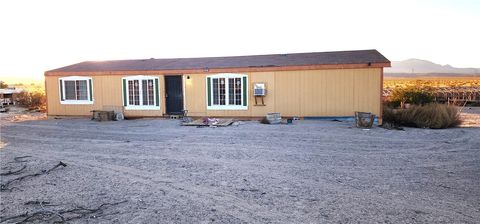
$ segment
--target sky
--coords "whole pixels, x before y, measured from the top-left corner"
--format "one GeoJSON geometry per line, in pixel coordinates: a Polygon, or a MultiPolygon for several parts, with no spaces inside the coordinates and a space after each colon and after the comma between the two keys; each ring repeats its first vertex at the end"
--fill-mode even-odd
{"type": "Polygon", "coordinates": [[[45,71],[84,61],[101,60],[222,56],[350,50],[376,49],[392,61],[416,58],[428,60],[441,64],[449,64],[456,67],[480,67],[480,0],[423,0],[412,1],[408,0],[316,1],[297,0],[287,1],[262,1],[258,0],[224,1],[200,1],[96,0],[1,0],[0,5],[0,79],[8,82],[42,80],[45,71]]]}

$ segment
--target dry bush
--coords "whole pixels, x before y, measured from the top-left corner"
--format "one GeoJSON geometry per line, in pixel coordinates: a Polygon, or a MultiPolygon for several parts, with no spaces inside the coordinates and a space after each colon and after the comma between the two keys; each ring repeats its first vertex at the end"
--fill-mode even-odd
{"type": "Polygon", "coordinates": [[[24,91],[20,93],[19,93],[15,100],[22,106],[26,107],[30,110],[34,110],[45,111],[46,109],[46,97],[44,93],[38,92],[30,92],[24,91]]]}
{"type": "Polygon", "coordinates": [[[0,81],[0,89],[3,89],[8,88],[8,83],[7,85],[4,81],[0,81]]]}
{"type": "Polygon", "coordinates": [[[395,112],[399,110],[397,110],[385,105],[383,108],[383,114],[382,119],[383,117],[383,123],[398,124],[399,124],[399,120],[397,116],[397,112],[395,112]]]}
{"type": "Polygon", "coordinates": [[[413,106],[407,109],[397,109],[385,108],[383,116],[384,122],[399,125],[411,127],[425,128],[440,129],[453,127],[458,126],[461,122],[459,115],[458,109],[456,107],[443,104],[432,103],[422,106],[413,106]]]}

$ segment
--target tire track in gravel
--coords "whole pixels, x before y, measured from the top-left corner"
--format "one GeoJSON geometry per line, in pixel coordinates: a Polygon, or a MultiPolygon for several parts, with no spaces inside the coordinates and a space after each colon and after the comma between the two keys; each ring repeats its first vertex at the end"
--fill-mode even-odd
{"type": "MultiPolygon", "coordinates": [[[[180,161],[198,161],[198,158],[191,157],[197,152],[200,151],[205,153],[201,156],[212,155],[210,154],[216,150],[206,151],[202,149],[207,149],[214,148],[215,144],[213,143],[204,143],[182,142],[183,145],[192,145],[196,146],[194,151],[175,151],[175,156],[169,154],[172,150],[163,151],[163,153],[156,155],[152,155],[152,154],[144,156],[140,155],[135,155],[136,160],[137,159],[168,158],[168,159],[180,161]]],[[[244,157],[249,159],[247,160],[238,160],[238,158],[229,159],[224,157],[212,159],[213,162],[224,164],[229,164],[233,165],[238,164],[243,164],[256,165],[260,164],[265,165],[270,164],[273,166],[284,166],[284,168],[289,168],[291,163],[292,168],[298,167],[299,164],[292,164],[292,162],[280,161],[279,160],[273,161],[262,161],[261,163],[254,159],[256,154],[252,157],[244,157]]],[[[134,150],[125,151],[124,149],[121,154],[117,154],[113,155],[108,153],[90,152],[86,154],[83,152],[74,152],[54,150],[55,153],[62,153],[71,156],[75,156],[75,155],[88,157],[93,156],[99,156],[107,158],[113,158],[111,157],[126,159],[131,159],[132,157],[131,153],[134,153],[134,150]]],[[[58,139],[52,138],[34,138],[26,136],[10,135],[6,135],[4,136],[10,139],[21,139],[34,142],[51,143],[58,141],[58,139]]],[[[291,151],[286,151],[290,157],[298,155],[303,156],[328,156],[333,152],[330,150],[322,150],[322,153],[316,152],[303,153],[295,150],[289,150],[291,151]]],[[[124,141],[108,140],[95,140],[96,143],[120,144],[114,146],[120,148],[125,148],[125,143],[124,141]]],[[[262,151],[261,156],[265,156],[265,152],[274,153],[278,151],[264,146],[256,149],[262,151]]],[[[247,150],[241,150],[239,155],[250,155],[247,150]]],[[[367,160],[371,153],[364,155],[357,155],[357,157],[362,157],[367,160]]],[[[345,154],[349,152],[334,152],[337,154],[345,154]]],[[[88,140],[80,140],[80,142],[92,142],[88,140]]],[[[302,161],[305,165],[309,165],[309,162],[302,161]]],[[[238,150],[236,150],[236,157],[238,157],[238,150]]],[[[231,149],[236,149],[233,145],[231,149]]],[[[415,150],[413,147],[409,150],[415,150]]],[[[395,155],[398,156],[399,152],[395,155]]],[[[110,147],[114,147],[111,144],[110,147]]]]}
{"type": "MultiPolygon", "coordinates": [[[[190,139],[190,141],[185,141],[185,139],[173,137],[169,140],[170,135],[155,135],[151,134],[150,140],[146,139],[138,140],[128,134],[124,133],[125,137],[129,137],[133,141],[137,141],[157,143],[163,143],[167,142],[171,144],[176,143],[180,143],[183,145],[208,146],[216,145],[216,143],[200,142],[190,139]]],[[[21,133],[9,134],[2,133],[2,138],[6,138],[8,140],[22,139],[33,142],[35,141],[42,142],[47,142],[58,143],[58,137],[49,137],[34,135],[29,135],[25,132],[21,133]]],[[[398,154],[406,154],[412,151],[419,151],[434,150],[440,148],[439,144],[423,143],[416,147],[409,147],[396,152],[398,154]]],[[[93,135],[100,139],[80,138],[66,138],[71,142],[88,142],[95,141],[107,143],[110,142],[114,143],[125,142],[125,138],[117,139],[105,139],[97,135],[93,135]]],[[[275,147],[268,143],[272,140],[258,139],[261,141],[255,141],[255,139],[249,139],[250,144],[242,144],[249,146],[269,145],[269,147],[262,147],[262,150],[275,151],[275,147]]],[[[344,141],[337,141],[333,140],[328,142],[323,142],[321,146],[324,151],[332,151],[330,149],[344,141]]],[[[287,152],[304,155],[305,151],[290,150],[287,152]]],[[[456,141],[464,142],[472,138],[465,137],[465,139],[456,139],[456,141]]],[[[359,151],[363,149],[362,144],[355,144],[359,151]]],[[[455,147],[451,144],[444,144],[441,148],[450,147],[455,147]]],[[[335,152],[338,153],[350,154],[353,149],[343,152],[335,152]]],[[[369,150],[372,152],[378,152],[382,153],[383,149],[379,149],[375,150],[369,150]]],[[[311,144],[313,148],[318,145],[316,141],[311,144]]],[[[365,139],[365,144],[371,144],[371,141],[365,139]]],[[[318,153],[316,152],[310,152],[310,154],[315,155],[318,153]]],[[[293,142],[291,146],[296,146],[297,143],[293,142]]],[[[68,132],[63,135],[69,136],[68,132]]],[[[245,149],[242,151],[249,151],[249,149],[245,149]]],[[[424,154],[428,154],[430,152],[423,152],[424,154]]],[[[107,134],[108,133],[98,132],[102,134],[107,134]]],[[[301,139],[305,142],[305,137],[301,139]]],[[[311,139],[315,141],[319,139],[311,139]]],[[[286,147],[289,148],[296,148],[294,147],[286,147]]],[[[207,136],[202,136],[206,138],[207,136]]]]}
{"type": "MultiPolygon", "coordinates": [[[[90,128],[81,128],[75,127],[73,130],[72,127],[46,125],[42,124],[33,124],[29,123],[25,124],[19,123],[15,123],[12,131],[18,131],[18,127],[24,127],[30,130],[36,128],[41,129],[44,133],[46,128],[54,131],[58,131],[76,133],[81,132],[81,133],[85,132],[92,136],[97,136],[98,134],[107,135],[112,135],[125,137],[142,136],[141,139],[145,139],[145,136],[149,136],[153,139],[164,138],[173,138],[178,137],[177,134],[182,133],[181,129],[177,130],[173,133],[167,132],[162,132],[150,133],[145,131],[137,132],[139,130],[133,130],[128,132],[122,131],[114,131],[110,129],[105,129],[109,126],[96,126],[94,130],[90,128]]],[[[324,133],[322,130],[315,130],[305,133],[304,130],[292,130],[286,136],[284,131],[273,130],[269,130],[272,139],[267,139],[260,137],[255,137],[254,132],[238,128],[234,130],[237,134],[251,134],[248,139],[252,141],[260,140],[266,142],[280,140],[285,137],[300,139],[304,141],[317,140],[322,140],[324,133]],[[280,136],[274,134],[279,132],[280,136]]],[[[351,136],[353,134],[358,132],[346,128],[346,132],[334,132],[339,136],[336,138],[329,138],[328,141],[332,143],[332,145],[343,142],[342,137],[347,135],[358,143],[364,142],[365,143],[370,143],[372,139],[380,143],[382,140],[389,139],[388,137],[382,137],[383,131],[376,131],[376,135],[351,136]]],[[[453,133],[451,139],[452,143],[457,142],[465,142],[472,138],[461,134],[463,133],[453,133]]],[[[196,140],[203,140],[215,133],[215,131],[209,130],[200,133],[199,135],[198,130],[194,129],[196,140]]],[[[445,139],[422,139],[434,142],[445,139]]],[[[410,141],[415,141],[417,140],[408,138],[401,141],[401,142],[410,141]]],[[[429,137],[437,137],[435,136],[429,135],[429,137]]],[[[421,138],[423,136],[417,136],[421,138]]],[[[178,127],[182,128],[186,127],[178,127]]]]}

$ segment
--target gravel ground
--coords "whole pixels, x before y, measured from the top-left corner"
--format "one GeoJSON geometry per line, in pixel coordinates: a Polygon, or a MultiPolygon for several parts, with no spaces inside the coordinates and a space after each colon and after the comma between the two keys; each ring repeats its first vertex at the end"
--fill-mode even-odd
{"type": "Polygon", "coordinates": [[[480,127],[480,107],[462,107],[464,108],[460,108],[460,117],[462,121],[461,127],[480,127]]]}
{"type": "Polygon", "coordinates": [[[1,191],[0,213],[3,218],[35,211],[59,211],[80,207],[95,208],[104,203],[127,202],[104,207],[99,211],[70,221],[74,223],[315,223],[477,223],[480,218],[480,128],[459,128],[444,130],[417,129],[407,128],[403,131],[389,130],[376,127],[370,130],[352,128],[353,123],[328,121],[300,121],[293,125],[265,125],[254,122],[245,122],[237,126],[218,128],[181,127],[176,120],[145,119],[116,122],[96,122],[85,119],[52,119],[46,120],[1,123],[1,140],[6,143],[0,146],[0,161],[1,173],[27,166],[22,174],[1,176],[2,184],[16,177],[49,169],[61,161],[67,164],[48,173],[12,183],[7,191],[1,191]],[[29,200],[50,202],[49,206],[26,204],[29,200]],[[15,163],[14,157],[31,156],[15,163]]]}

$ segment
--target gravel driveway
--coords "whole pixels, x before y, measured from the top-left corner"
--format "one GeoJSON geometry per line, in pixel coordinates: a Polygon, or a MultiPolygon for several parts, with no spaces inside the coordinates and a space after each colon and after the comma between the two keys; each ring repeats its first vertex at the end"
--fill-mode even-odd
{"type": "MultiPolygon", "coordinates": [[[[122,203],[102,207],[101,211],[85,214],[70,220],[74,223],[243,223],[477,223],[480,218],[480,128],[460,128],[444,130],[410,129],[400,131],[375,128],[368,130],[352,128],[353,123],[328,121],[301,121],[293,125],[265,125],[254,122],[246,122],[240,125],[221,128],[180,127],[176,120],[145,119],[116,122],[96,122],[85,119],[53,119],[1,124],[1,140],[6,143],[0,151],[1,173],[27,166],[20,174],[0,176],[2,184],[16,177],[46,170],[63,161],[67,166],[10,184],[8,190],[0,191],[0,221],[12,216],[47,209],[32,202],[48,203],[49,211],[63,211],[74,208],[95,208],[104,203],[122,203]],[[14,157],[31,156],[15,162],[14,157]]],[[[61,220],[53,215],[49,217],[36,217],[35,222],[45,219],[49,222],[61,220]]],[[[4,222],[21,221],[24,216],[4,222]]]]}

